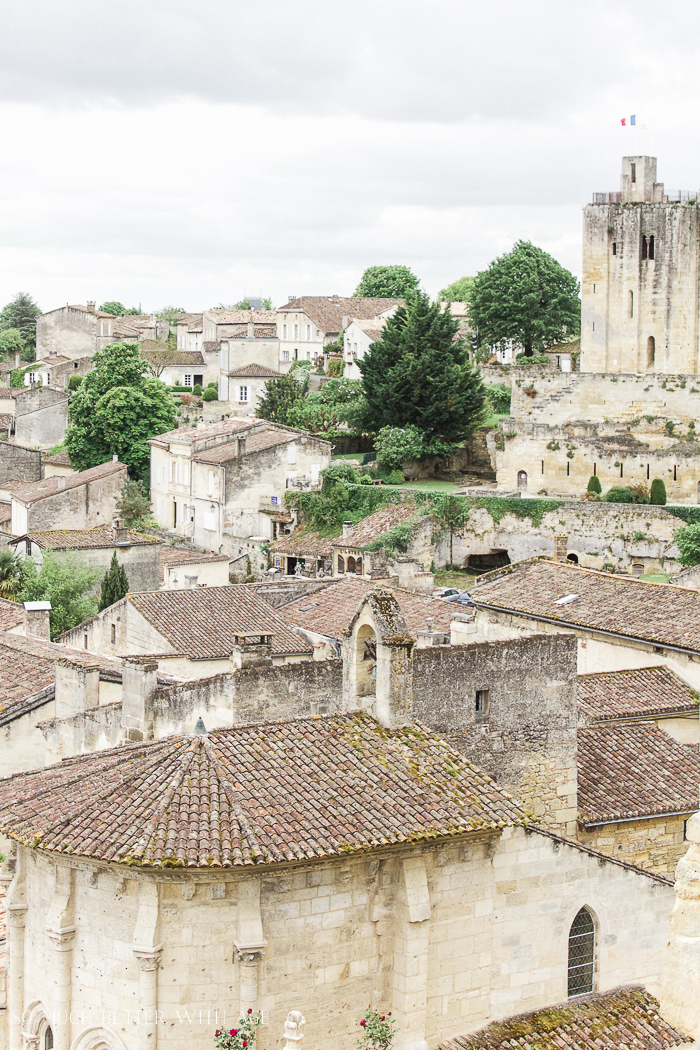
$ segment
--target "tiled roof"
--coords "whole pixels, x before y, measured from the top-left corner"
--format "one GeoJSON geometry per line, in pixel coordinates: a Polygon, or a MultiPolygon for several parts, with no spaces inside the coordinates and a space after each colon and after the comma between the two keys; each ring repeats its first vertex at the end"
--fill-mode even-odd
{"type": "Polygon", "coordinates": [[[278,377],[279,373],[271,369],[256,363],[253,363],[228,372],[228,375],[232,377],[240,376],[243,377],[278,377]]]}
{"type": "Polygon", "coordinates": [[[234,324],[247,323],[251,321],[260,323],[275,324],[277,320],[277,313],[273,310],[216,310],[207,311],[207,317],[213,320],[217,325],[224,324],[234,324]]]}
{"type": "MultiPolygon", "coordinates": [[[[66,550],[110,548],[115,546],[117,542],[113,530],[109,529],[71,530],[56,530],[30,533],[25,536],[17,537],[10,541],[13,546],[28,537],[43,549],[66,550]]],[[[126,540],[132,545],[151,545],[163,543],[159,538],[136,532],[127,531],[126,540]]]]}
{"type": "Polygon", "coordinates": [[[10,601],[0,597],[0,631],[8,631],[18,626],[24,622],[24,609],[21,603],[10,601]]]}
{"type": "Polygon", "coordinates": [[[194,549],[163,544],[160,549],[160,566],[161,580],[165,580],[165,569],[178,565],[197,564],[208,562],[227,562],[231,560],[228,555],[199,551],[194,549]]]}
{"type": "MultiPolygon", "coordinates": [[[[347,629],[360,603],[374,587],[374,583],[358,578],[346,577],[330,584],[327,588],[298,599],[278,609],[288,624],[339,640],[343,631],[347,629]]],[[[393,589],[410,635],[415,637],[418,631],[428,630],[428,620],[432,620],[434,631],[449,633],[451,620],[458,609],[449,603],[400,589],[393,589]]]]}
{"type": "Polygon", "coordinates": [[[203,351],[211,353],[216,352],[220,349],[220,341],[203,341],[202,345],[203,351]]]}
{"type": "Polygon", "coordinates": [[[698,713],[698,694],[666,666],[651,667],[583,675],[578,675],[578,703],[588,717],[594,720],[619,719],[627,717],[650,717],[683,711],[698,713]]]}
{"type": "Polygon", "coordinates": [[[0,430],[7,430],[11,426],[14,416],[11,414],[2,413],[4,414],[0,414],[0,430]]]}
{"type": "Polygon", "coordinates": [[[58,658],[67,659],[82,666],[98,666],[103,673],[110,672],[121,677],[123,661],[30,637],[3,633],[0,637],[0,716],[55,683],[55,663],[58,658]]]}
{"type": "Polygon", "coordinates": [[[204,366],[204,359],[200,351],[170,350],[142,350],[141,355],[147,362],[156,366],[179,366],[177,365],[196,367],[204,366]]]}
{"type": "Polygon", "coordinates": [[[270,545],[271,552],[288,554],[293,556],[308,555],[320,557],[331,557],[332,551],[329,538],[320,536],[316,531],[295,530],[291,535],[282,538],[270,545]]]}
{"type": "MultiPolygon", "coordinates": [[[[274,430],[260,429],[255,431],[247,437],[245,447],[245,455],[248,456],[272,447],[290,443],[300,436],[300,432],[289,432],[274,430]]],[[[211,463],[221,463],[238,457],[238,443],[231,442],[194,454],[192,458],[198,462],[211,463]]]]}
{"type": "Polygon", "coordinates": [[[56,354],[57,355],[35,360],[34,365],[36,370],[43,366],[49,366],[57,364],[62,364],[67,362],[73,360],[62,355],[56,354]]]}
{"type": "Polygon", "coordinates": [[[417,516],[418,512],[415,503],[407,501],[385,506],[371,514],[350,529],[347,536],[336,537],[331,540],[331,546],[336,547],[363,548],[370,543],[399,524],[403,524],[417,516]]]}
{"type": "Polygon", "coordinates": [[[184,426],[172,431],[155,436],[149,441],[159,443],[176,442],[180,441],[186,443],[198,440],[205,440],[219,436],[224,437],[228,434],[233,434],[249,428],[255,424],[264,421],[251,417],[246,418],[230,418],[206,425],[200,428],[189,426],[184,426]]]}
{"type": "Polygon", "coordinates": [[[313,321],[324,334],[340,332],[343,327],[343,318],[363,319],[374,318],[395,306],[404,305],[405,299],[341,297],[334,295],[332,296],[305,296],[287,303],[277,311],[303,312],[313,321]]]}
{"type": "Polygon", "coordinates": [[[188,331],[202,330],[202,322],[203,316],[202,312],[196,313],[187,312],[177,321],[177,325],[186,324],[188,327],[188,331]]]}
{"type": "Polygon", "coordinates": [[[117,472],[122,472],[127,469],[124,463],[109,461],[84,471],[74,473],[63,478],[53,477],[30,483],[12,482],[5,487],[12,495],[25,504],[34,503],[44,498],[55,495],[60,491],[72,489],[93,482],[117,472]],[[64,482],[61,487],[58,482],[64,482]]]}
{"type": "Polygon", "coordinates": [[[67,452],[60,452],[53,455],[46,455],[42,456],[43,463],[60,466],[71,466],[70,458],[67,452]]]}
{"type": "Polygon", "coordinates": [[[657,1050],[678,1046],[691,1046],[693,1039],[674,1028],[659,1015],[659,1002],[641,987],[629,987],[604,994],[581,997],[542,1010],[520,1015],[492,1023],[477,1033],[452,1038],[443,1042],[438,1050],[558,1050],[657,1050]]]}
{"type": "Polygon", "coordinates": [[[525,822],[512,799],[425,726],[417,725],[390,732],[364,714],[240,725],[201,736],[175,737],[67,759],[57,765],[0,780],[0,831],[22,842],[65,854],[147,866],[227,867],[337,856],[403,842],[415,842],[525,822]]]}
{"type": "Polygon", "coordinates": [[[218,587],[133,593],[125,599],[179,652],[183,653],[190,659],[218,659],[230,657],[236,635],[255,634],[272,635],[272,653],[276,655],[312,652],[310,644],[293,630],[280,614],[251,588],[245,585],[230,585],[218,587]]]}
{"type": "Polygon", "coordinates": [[[115,315],[99,310],[88,310],[87,305],[72,304],[65,307],[59,307],[52,311],[47,311],[47,313],[55,312],[59,310],[68,309],[72,309],[77,310],[95,317],[104,319],[117,317],[115,315]]]}
{"type": "Polygon", "coordinates": [[[0,387],[0,399],[4,399],[13,398],[19,393],[24,392],[25,387],[14,388],[6,387],[0,387]]]}
{"type": "Polygon", "coordinates": [[[698,807],[698,787],[700,783],[700,755],[697,745],[681,744],[651,722],[597,724],[578,731],[578,802],[579,818],[585,825],[666,813],[695,811],[698,807]]]}
{"type": "Polygon", "coordinates": [[[364,319],[359,319],[351,318],[363,332],[374,340],[379,339],[386,323],[386,320],[364,319]]]}
{"type": "Polygon", "coordinates": [[[700,652],[700,592],[664,584],[647,583],[633,578],[588,570],[572,565],[543,560],[523,563],[491,582],[485,582],[475,588],[473,595],[476,605],[546,618],[570,627],[598,630],[660,644],[675,646],[700,652]],[[556,600],[576,594],[575,600],[565,605],[555,605],[556,600]]]}

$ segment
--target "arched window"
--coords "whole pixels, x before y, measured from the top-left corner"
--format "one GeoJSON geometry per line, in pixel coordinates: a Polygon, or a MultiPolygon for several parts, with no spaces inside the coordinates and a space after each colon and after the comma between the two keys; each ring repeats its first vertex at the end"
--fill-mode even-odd
{"type": "Polygon", "coordinates": [[[347,562],[347,572],[350,573],[350,572],[354,573],[356,568],[354,556],[349,556],[347,562]]]}
{"type": "Polygon", "coordinates": [[[654,260],[655,256],[655,239],[654,235],[650,235],[649,240],[648,252],[648,256],[649,260],[654,260]]]}
{"type": "Polygon", "coordinates": [[[345,570],[345,562],[343,556],[339,555],[337,562],[337,570],[338,574],[344,574],[345,570]]]}
{"type": "Polygon", "coordinates": [[[362,559],[361,557],[356,559],[356,573],[357,573],[361,574],[363,569],[362,563],[362,559]]]}
{"type": "Polygon", "coordinates": [[[585,907],[580,909],[573,922],[569,933],[568,946],[568,997],[585,994],[593,991],[593,982],[595,959],[595,926],[590,912],[585,907]]]}
{"type": "Polygon", "coordinates": [[[53,1036],[52,1028],[49,1026],[47,1026],[44,1033],[44,1050],[53,1050],[54,1043],[53,1036]]]}
{"type": "Polygon", "coordinates": [[[527,489],[527,472],[522,470],[518,471],[517,478],[517,487],[520,489],[527,489]]]}
{"type": "Polygon", "coordinates": [[[655,336],[649,336],[647,342],[647,367],[648,369],[653,367],[655,363],[655,336]]]}
{"type": "Polygon", "coordinates": [[[572,563],[577,564],[579,563],[579,559],[577,554],[572,552],[572,553],[567,554],[567,560],[572,563]]]}
{"type": "Polygon", "coordinates": [[[648,256],[648,250],[647,239],[646,234],[642,236],[641,252],[641,256],[642,260],[646,260],[648,256]]]}

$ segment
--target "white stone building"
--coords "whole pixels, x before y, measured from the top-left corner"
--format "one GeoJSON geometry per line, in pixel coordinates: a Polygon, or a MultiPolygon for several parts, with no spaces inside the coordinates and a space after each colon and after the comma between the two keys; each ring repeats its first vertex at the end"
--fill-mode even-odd
{"type": "MultiPolygon", "coordinates": [[[[260,364],[252,363],[227,371],[219,371],[219,401],[227,402],[236,415],[250,415],[255,416],[260,400],[265,394],[267,380],[279,376],[279,372],[260,364]]],[[[222,342],[221,360],[229,360],[229,349],[222,342]]]]}
{"type": "Polygon", "coordinates": [[[279,369],[286,372],[296,360],[317,361],[323,354],[325,346],[336,341],[352,319],[376,319],[390,315],[405,300],[399,299],[377,299],[350,297],[330,296],[306,296],[291,300],[277,310],[277,329],[279,340],[279,369]]]}
{"type": "Polygon", "coordinates": [[[197,427],[185,427],[151,439],[151,496],[153,513],[160,527],[173,531],[175,535],[193,539],[197,545],[209,550],[226,552],[235,537],[273,538],[271,515],[278,514],[283,507],[285,490],[302,487],[319,487],[321,472],[330,462],[331,444],[304,432],[253,418],[230,418],[214,424],[197,427]]]}

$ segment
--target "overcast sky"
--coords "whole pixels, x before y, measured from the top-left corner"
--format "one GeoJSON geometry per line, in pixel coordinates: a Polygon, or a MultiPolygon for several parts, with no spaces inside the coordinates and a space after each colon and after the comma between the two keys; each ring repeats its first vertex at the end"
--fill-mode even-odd
{"type": "Polygon", "coordinates": [[[458,276],[476,272],[520,238],[531,239],[579,275],[582,208],[594,190],[618,189],[622,153],[653,153],[659,157],[659,178],[671,189],[700,187],[700,6],[681,0],[668,10],[646,0],[489,0],[355,0],[351,2],[192,0],[28,0],[3,7],[0,73],[0,306],[19,290],[31,292],[44,310],[69,302],[115,299],[151,310],[169,303],[196,310],[261,292],[279,305],[291,294],[351,294],[365,266],[396,262],[411,266],[431,295],[458,276]],[[634,113],[647,130],[620,127],[620,117],[634,113]]]}

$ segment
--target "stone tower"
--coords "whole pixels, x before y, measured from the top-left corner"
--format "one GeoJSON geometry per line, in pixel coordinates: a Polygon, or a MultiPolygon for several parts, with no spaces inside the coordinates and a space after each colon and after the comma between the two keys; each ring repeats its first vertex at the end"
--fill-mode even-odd
{"type": "Polygon", "coordinates": [[[699,369],[700,308],[699,287],[700,265],[700,215],[695,192],[665,193],[663,184],[656,181],[656,158],[643,156],[623,157],[620,192],[596,193],[584,210],[581,348],[580,369],[585,372],[697,374],[699,369]]]}

